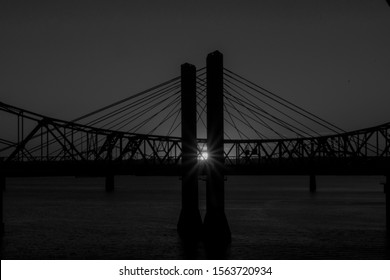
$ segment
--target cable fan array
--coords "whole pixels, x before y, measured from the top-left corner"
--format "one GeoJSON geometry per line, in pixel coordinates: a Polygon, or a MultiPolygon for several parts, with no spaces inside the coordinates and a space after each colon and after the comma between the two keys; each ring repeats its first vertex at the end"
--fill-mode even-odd
{"type": "MultiPolygon", "coordinates": [[[[314,137],[332,133],[336,134],[346,132],[338,127],[262,87],[225,68],[224,73],[224,108],[225,130],[224,135],[225,139],[280,139],[304,137],[314,137]]],[[[86,125],[100,128],[137,134],[166,136],[171,137],[180,137],[181,113],[180,76],[166,82],[83,116],[74,120],[76,122],[81,122],[86,125]]],[[[206,138],[207,100],[206,96],[207,90],[206,69],[202,68],[197,71],[196,89],[197,93],[197,106],[198,138],[206,138]]]]}
{"type": "MultiPolygon", "coordinates": [[[[136,134],[151,135],[155,135],[167,137],[181,137],[181,89],[180,76],[134,95],[97,110],[73,120],[73,122],[78,122],[90,126],[99,128],[136,134]]],[[[197,117],[199,136],[201,138],[206,138],[206,72],[204,67],[197,71],[196,91],[197,91],[197,117]]]]}
{"type": "Polygon", "coordinates": [[[88,114],[75,119],[74,122],[81,122],[86,125],[103,129],[137,134],[171,136],[178,132],[177,131],[180,125],[180,114],[181,110],[180,101],[180,76],[166,82],[119,101],[88,114]]]}
{"type": "Polygon", "coordinates": [[[234,132],[234,135],[230,135],[231,139],[278,139],[310,137],[314,137],[332,133],[340,133],[344,132],[342,129],[315,115],[285,99],[225,68],[224,72],[225,122],[227,131],[234,132]]]}

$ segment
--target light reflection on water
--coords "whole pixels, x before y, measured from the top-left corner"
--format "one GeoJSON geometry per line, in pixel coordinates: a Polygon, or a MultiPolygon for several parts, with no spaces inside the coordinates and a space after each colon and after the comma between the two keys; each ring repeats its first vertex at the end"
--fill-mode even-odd
{"type": "MultiPolygon", "coordinates": [[[[176,177],[130,177],[116,177],[116,189],[114,193],[104,193],[104,178],[7,178],[7,189],[4,195],[4,217],[6,228],[2,251],[2,259],[173,259],[196,258],[267,259],[386,259],[385,216],[385,198],[381,184],[383,177],[317,177],[317,194],[309,194],[309,177],[277,177],[273,176],[253,177],[228,177],[226,184],[226,213],[232,232],[232,243],[226,251],[216,256],[210,255],[201,242],[189,248],[183,246],[176,232],[176,226],[181,206],[181,181],[176,177]]],[[[205,183],[200,181],[200,208],[203,218],[205,213],[205,183]]]]}

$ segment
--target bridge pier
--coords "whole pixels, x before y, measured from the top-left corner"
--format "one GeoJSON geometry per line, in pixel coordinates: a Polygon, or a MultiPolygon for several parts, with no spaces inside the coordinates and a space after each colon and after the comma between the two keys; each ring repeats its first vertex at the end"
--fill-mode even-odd
{"type": "Polygon", "coordinates": [[[207,55],[207,149],[208,155],[207,164],[206,203],[206,215],[204,221],[204,227],[205,241],[213,245],[224,245],[231,242],[231,234],[227,219],[225,215],[224,192],[224,123],[223,90],[223,56],[220,52],[216,51],[207,55]]]}
{"type": "Polygon", "coordinates": [[[4,206],[3,199],[3,192],[5,191],[6,183],[6,177],[4,175],[0,175],[0,179],[1,191],[1,236],[5,235],[4,234],[4,230],[5,224],[4,226],[3,209],[3,204],[4,206]]]}
{"type": "Polygon", "coordinates": [[[108,174],[107,176],[106,174],[105,181],[105,188],[106,192],[113,192],[115,188],[114,179],[114,175],[112,174],[108,174]]]}
{"type": "Polygon", "coordinates": [[[387,235],[390,239],[390,175],[386,175],[386,180],[384,186],[385,191],[386,209],[386,227],[387,235]]]}
{"type": "Polygon", "coordinates": [[[316,176],[314,174],[310,174],[310,191],[311,193],[315,193],[317,188],[316,187],[316,176]]]}
{"type": "Polygon", "coordinates": [[[179,235],[186,241],[195,241],[201,238],[202,221],[199,209],[198,197],[197,146],[197,120],[196,111],[197,107],[196,92],[196,67],[187,63],[181,66],[181,91],[182,119],[181,123],[182,135],[182,168],[181,172],[182,178],[182,207],[177,227],[179,235]]]}
{"type": "Polygon", "coordinates": [[[0,182],[1,190],[4,191],[6,190],[6,177],[4,175],[0,175],[0,182]]]}

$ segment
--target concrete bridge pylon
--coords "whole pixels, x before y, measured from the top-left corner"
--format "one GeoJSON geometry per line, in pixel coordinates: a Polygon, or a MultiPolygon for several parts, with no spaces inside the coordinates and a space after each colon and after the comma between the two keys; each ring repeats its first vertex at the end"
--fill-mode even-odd
{"type": "Polygon", "coordinates": [[[225,163],[224,152],[224,113],[223,74],[223,55],[219,51],[215,51],[207,56],[207,61],[206,65],[207,69],[207,154],[208,152],[207,167],[206,196],[206,215],[204,221],[204,235],[205,241],[214,244],[227,244],[231,242],[231,233],[225,213],[224,167],[225,163]]]}
{"type": "Polygon", "coordinates": [[[196,66],[186,63],[181,66],[181,101],[182,109],[181,113],[182,147],[182,164],[181,168],[182,182],[182,207],[178,224],[178,231],[180,236],[184,239],[195,240],[200,239],[202,228],[202,221],[199,209],[198,189],[197,152],[197,120],[196,111],[197,107],[196,92],[196,66]]]}

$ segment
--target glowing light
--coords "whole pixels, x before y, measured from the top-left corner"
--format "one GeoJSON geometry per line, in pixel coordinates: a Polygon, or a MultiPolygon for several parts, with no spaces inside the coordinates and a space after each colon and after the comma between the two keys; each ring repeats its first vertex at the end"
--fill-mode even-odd
{"type": "Polygon", "coordinates": [[[208,156],[208,153],[206,152],[202,152],[199,156],[199,160],[207,160],[208,156]]]}
{"type": "Polygon", "coordinates": [[[198,145],[198,161],[206,161],[208,158],[207,147],[206,143],[201,143],[203,144],[198,145]]]}

